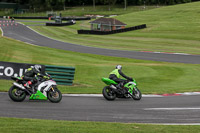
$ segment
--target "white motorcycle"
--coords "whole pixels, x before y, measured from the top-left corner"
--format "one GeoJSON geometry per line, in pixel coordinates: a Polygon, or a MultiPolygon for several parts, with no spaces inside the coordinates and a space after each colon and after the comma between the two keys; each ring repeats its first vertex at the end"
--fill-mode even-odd
{"type": "Polygon", "coordinates": [[[48,100],[54,103],[56,103],[60,102],[62,98],[62,94],[61,94],[60,90],[58,90],[56,82],[51,79],[49,75],[48,74],[48,78],[40,77],[38,77],[38,80],[34,87],[35,88],[29,89],[24,86],[24,80],[20,77],[13,77],[12,75],[11,79],[12,79],[16,82],[14,82],[12,87],[9,90],[9,96],[13,101],[18,102],[22,102],[26,97],[26,95],[29,95],[31,97],[28,99],[33,100],[48,100]]]}

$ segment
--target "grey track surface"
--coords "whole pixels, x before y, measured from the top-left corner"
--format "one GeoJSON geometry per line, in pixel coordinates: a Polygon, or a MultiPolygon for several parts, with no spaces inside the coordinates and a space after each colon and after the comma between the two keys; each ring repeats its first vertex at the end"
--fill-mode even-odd
{"type": "Polygon", "coordinates": [[[0,113],[0,117],[8,117],[31,118],[45,119],[56,120],[61,120],[84,121],[99,121],[114,122],[137,123],[152,123],[167,124],[180,123],[189,124],[193,123],[200,124],[200,113],[199,106],[200,108],[199,96],[176,96],[156,98],[144,98],[140,101],[135,101],[131,99],[117,99],[114,101],[108,101],[101,97],[74,97],[68,96],[63,98],[61,102],[56,104],[48,101],[30,101],[27,99],[23,102],[13,102],[9,97],[7,93],[0,93],[0,107],[1,105],[0,113]],[[179,108],[198,108],[189,110],[188,109],[176,110],[147,110],[150,108],[159,108],[170,108],[174,107],[179,108]]]}
{"type": "Polygon", "coordinates": [[[3,32],[4,36],[19,40],[25,42],[36,45],[42,46],[59,49],[77,52],[83,53],[87,53],[101,55],[119,57],[123,57],[136,59],[149,60],[157,61],[172,62],[183,63],[200,64],[200,55],[186,55],[172,54],[150,53],[133,51],[129,51],[115,50],[99,48],[83,46],[80,45],[63,42],[51,39],[41,35],[33,31],[26,26],[21,24],[18,24],[18,26],[6,26],[2,27],[3,32]]]}
{"type": "MultiPolygon", "coordinates": [[[[0,117],[8,117],[31,118],[60,120],[90,121],[100,121],[115,122],[148,123],[171,123],[169,124],[178,123],[200,123],[200,107],[199,96],[179,96],[173,97],[151,98],[144,98],[140,101],[134,101],[131,99],[118,99],[114,101],[108,101],[101,97],[63,97],[61,103],[55,104],[51,103],[47,101],[30,101],[27,99],[23,102],[18,103],[11,100],[6,93],[0,93],[0,117]],[[183,109],[173,110],[152,110],[149,108],[177,108],[180,107],[183,109]]],[[[160,61],[183,63],[200,64],[200,55],[180,55],[168,54],[150,53],[131,51],[127,51],[113,50],[98,48],[89,47],[73,44],[58,41],[42,36],[31,30],[27,27],[18,23],[18,26],[8,26],[2,27],[3,32],[4,36],[8,37],[29,43],[36,45],[60,49],[72,51],[77,52],[94,54],[101,55],[123,57],[137,59],[160,61]]]]}

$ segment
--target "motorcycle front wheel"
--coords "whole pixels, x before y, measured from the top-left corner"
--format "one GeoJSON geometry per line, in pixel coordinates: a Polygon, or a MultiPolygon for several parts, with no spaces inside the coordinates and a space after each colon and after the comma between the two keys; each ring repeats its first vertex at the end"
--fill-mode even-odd
{"type": "Polygon", "coordinates": [[[112,101],[110,100],[115,100],[116,96],[116,92],[115,94],[109,86],[105,86],[107,87],[104,87],[102,93],[105,99],[109,100],[112,101]]]}
{"type": "Polygon", "coordinates": [[[131,97],[135,100],[140,100],[142,98],[142,94],[138,88],[136,87],[133,91],[131,95],[131,97]]]}
{"type": "Polygon", "coordinates": [[[22,102],[26,97],[26,92],[20,89],[15,86],[12,86],[9,90],[8,92],[9,96],[13,101],[18,102],[22,102]]]}
{"type": "Polygon", "coordinates": [[[60,92],[61,91],[56,88],[55,87],[53,91],[51,88],[47,94],[48,99],[53,103],[57,103],[61,101],[62,97],[62,93],[60,92]]]}

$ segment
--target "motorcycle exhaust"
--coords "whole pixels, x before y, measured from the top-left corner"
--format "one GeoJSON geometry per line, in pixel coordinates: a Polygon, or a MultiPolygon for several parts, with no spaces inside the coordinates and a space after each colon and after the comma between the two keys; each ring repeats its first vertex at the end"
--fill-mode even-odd
{"type": "Polygon", "coordinates": [[[14,81],[13,85],[23,90],[26,90],[25,87],[15,82],[14,81]]]}
{"type": "Polygon", "coordinates": [[[117,89],[117,87],[113,85],[110,85],[110,87],[113,91],[114,92],[120,94],[121,94],[121,91],[117,89]]]}
{"type": "Polygon", "coordinates": [[[14,81],[13,85],[23,90],[29,94],[30,95],[32,94],[23,86],[15,82],[14,81]]]}
{"type": "Polygon", "coordinates": [[[111,89],[116,89],[114,90],[118,89],[113,85],[110,86],[111,89]]]}

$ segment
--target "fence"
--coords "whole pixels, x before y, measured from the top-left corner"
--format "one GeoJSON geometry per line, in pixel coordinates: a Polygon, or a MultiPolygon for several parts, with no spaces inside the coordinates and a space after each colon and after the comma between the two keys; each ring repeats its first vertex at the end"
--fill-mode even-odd
{"type": "MultiPolygon", "coordinates": [[[[74,20],[78,21],[85,20],[91,20],[91,18],[89,17],[63,17],[60,19],[65,20],[74,20]]],[[[41,17],[43,16],[33,17],[23,17],[11,16],[11,18],[14,17],[12,18],[19,19],[49,19],[49,17],[48,16],[44,17],[45,16],[41,17]]],[[[53,20],[56,19],[52,17],[51,19],[53,20]]],[[[0,16],[0,18],[3,18],[3,16],[0,16]]]]}
{"type": "Polygon", "coordinates": [[[128,28],[121,29],[110,31],[101,31],[87,30],[79,30],[77,31],[79,35],[80,34],[90,34],[103,35],[112,34],[124,32],[136,30],[146,28],[146,24],[141,25],[132,27],[128,27],[128,28]]]}
{"type": "Polygon", "coordinates": [[[54,80],[55,80],[57,84],[62,85],[72,85],[73,83],[75,71],[75,68],[73,67],[65,67],[59,66],[45,65],[45,72],[49,74],[53,79],[54,80]]]}

